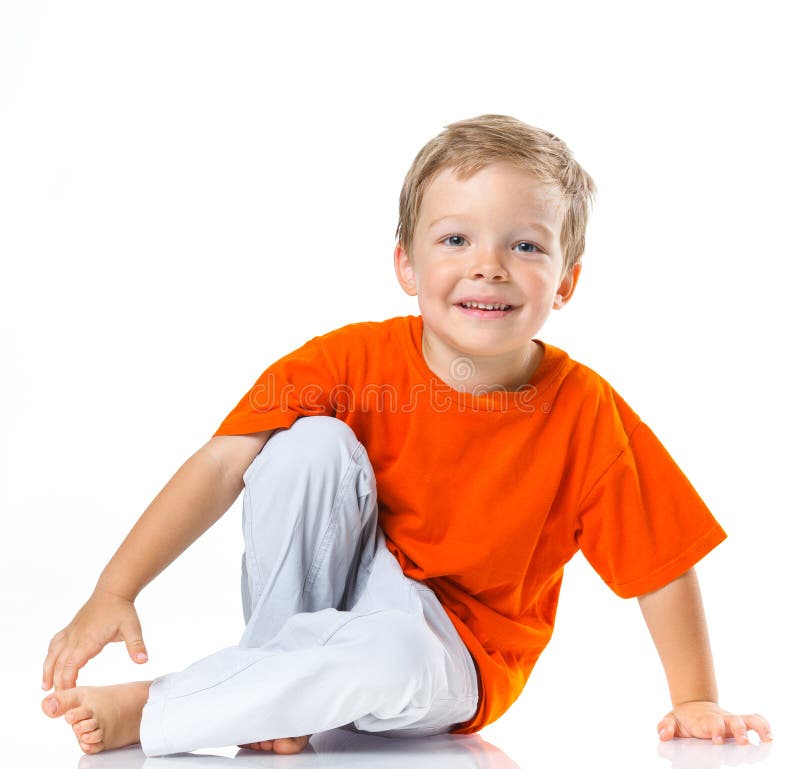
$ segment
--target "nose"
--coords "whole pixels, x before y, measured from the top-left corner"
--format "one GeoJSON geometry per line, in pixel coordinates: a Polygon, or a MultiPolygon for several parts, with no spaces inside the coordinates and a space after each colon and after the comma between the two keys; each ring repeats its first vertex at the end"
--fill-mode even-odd
{"type": "Polygon", "coordinates": [[[470,267],[470,275],[474,278],[481,277],[489,280],[508,277],[508,273],[505,267],[502,259],[498,253],[497,249],[491,246],[487,246],[476,250],[473,262],[470,267]]]}

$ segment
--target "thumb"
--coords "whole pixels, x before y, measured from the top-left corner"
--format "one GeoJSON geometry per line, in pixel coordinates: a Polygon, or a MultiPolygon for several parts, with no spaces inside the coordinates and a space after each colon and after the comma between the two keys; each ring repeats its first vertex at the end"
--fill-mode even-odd
{"type": "Polygon", "coordinates": [[[123,629],[123,637],[129,654],[132,660],[140,664],[147,662],[148,658],[147,651],[142,636],[141,628],[138,622],[132,622],[123,629]]]}
{"type": "Polygon", "coordinates": [[[658,724],[657,728],[660,740],[664,741],[672,739],[675,734],[676,726],[675,717],[671,714],[667,714],[658,724]]]}

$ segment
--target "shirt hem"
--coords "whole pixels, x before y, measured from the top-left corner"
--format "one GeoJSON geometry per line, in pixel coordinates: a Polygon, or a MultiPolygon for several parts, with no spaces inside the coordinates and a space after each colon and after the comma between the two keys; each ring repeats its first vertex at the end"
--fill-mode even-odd
{"type": "Polygon", "coordinates": [[[290,428],[296,420],[304,415],[294,412],[290,413],[277,413],[265,414],[263,419],[255,420],[251,418],[242,420],[233,419],[227,420],[213,433],[212,437],[224,435],[241,435],[273,429],[290,428]]]}
{"type": "Polygon", "coordinates": [[[623,598],[632,598],[661,588],[685,572],[705,556],[715,547],[727,538],[727,533],[717,524],[709,530],[676,558],[655,571],[635,580],[616,585],[608,583],[612,590],[619,596],[623,598]]]}

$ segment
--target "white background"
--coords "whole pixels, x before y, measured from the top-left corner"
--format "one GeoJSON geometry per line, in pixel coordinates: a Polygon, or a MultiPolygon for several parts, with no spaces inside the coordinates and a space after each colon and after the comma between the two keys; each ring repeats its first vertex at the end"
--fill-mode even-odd
{"type": "MultiPolygon", "coordinates": [[[[73,617],[126,532],[183,461],[202,445],[266,366],[311,337],[352,322],[419,313],[393,276],[392,259],[400,184],[417,150],[449,122],[489,112],[510,114],[562,137],[599,186],[580,283],[572,302],[537,334],[603,374],[660,437],[730,536],[698,565],[723,708],[766,715],[776,737],[770,753],[752,755],[773,767],[798,765],[790,746],[796,726],[796,483],[798,413],[796,397],[798,138],[795,41],[788,3],[706,3],[370,2],[0,2],[0,388],[1,639],[4,676],[2,758],[28,766],[75,766],[81,754],[69,727],[40,713],[41,670],[49,639],[73,617]]],[[[659,755],[655,726],[670,706],[664,675],[635,601],[616,598],[579,555],[567,566],[555,634],[514,707],[480,734],[519,766],[670,766],[670,754],[659,755]]],[[[239,597],[241,502],[144,591],[137,602],[151,662],[134,666],[121,644],[110,645],[81,671],[79,684],[101,684],[153,678],[237,642],[243,627],[239,597]]],[[[745,755],[705,745],[697,766],[731,764],[745,755]]]]}

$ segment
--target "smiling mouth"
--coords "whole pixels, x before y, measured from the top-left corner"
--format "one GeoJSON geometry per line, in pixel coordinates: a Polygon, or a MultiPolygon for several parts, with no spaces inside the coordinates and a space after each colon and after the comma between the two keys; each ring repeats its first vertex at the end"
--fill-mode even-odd
{"type": "Polygon", "coordinates": [[[463,304],[456,304],[455,307],[468,316],[479,318],[487,318],[491,319],[504,317],[510,314],[515,308],[510,305],[505,305],[499,309],[487,309],[475,307],[470,307],[463,304]]]}
{"type": "Polygon", "coordinates": [[[466,309],[481,309],[490,311],[501,310],[507,311],[514,308],[509,304],[494,303],[490,306],[481,308],[473,305],[476,303],[459,303],[459,307],[460,306],[466,309]]]}

